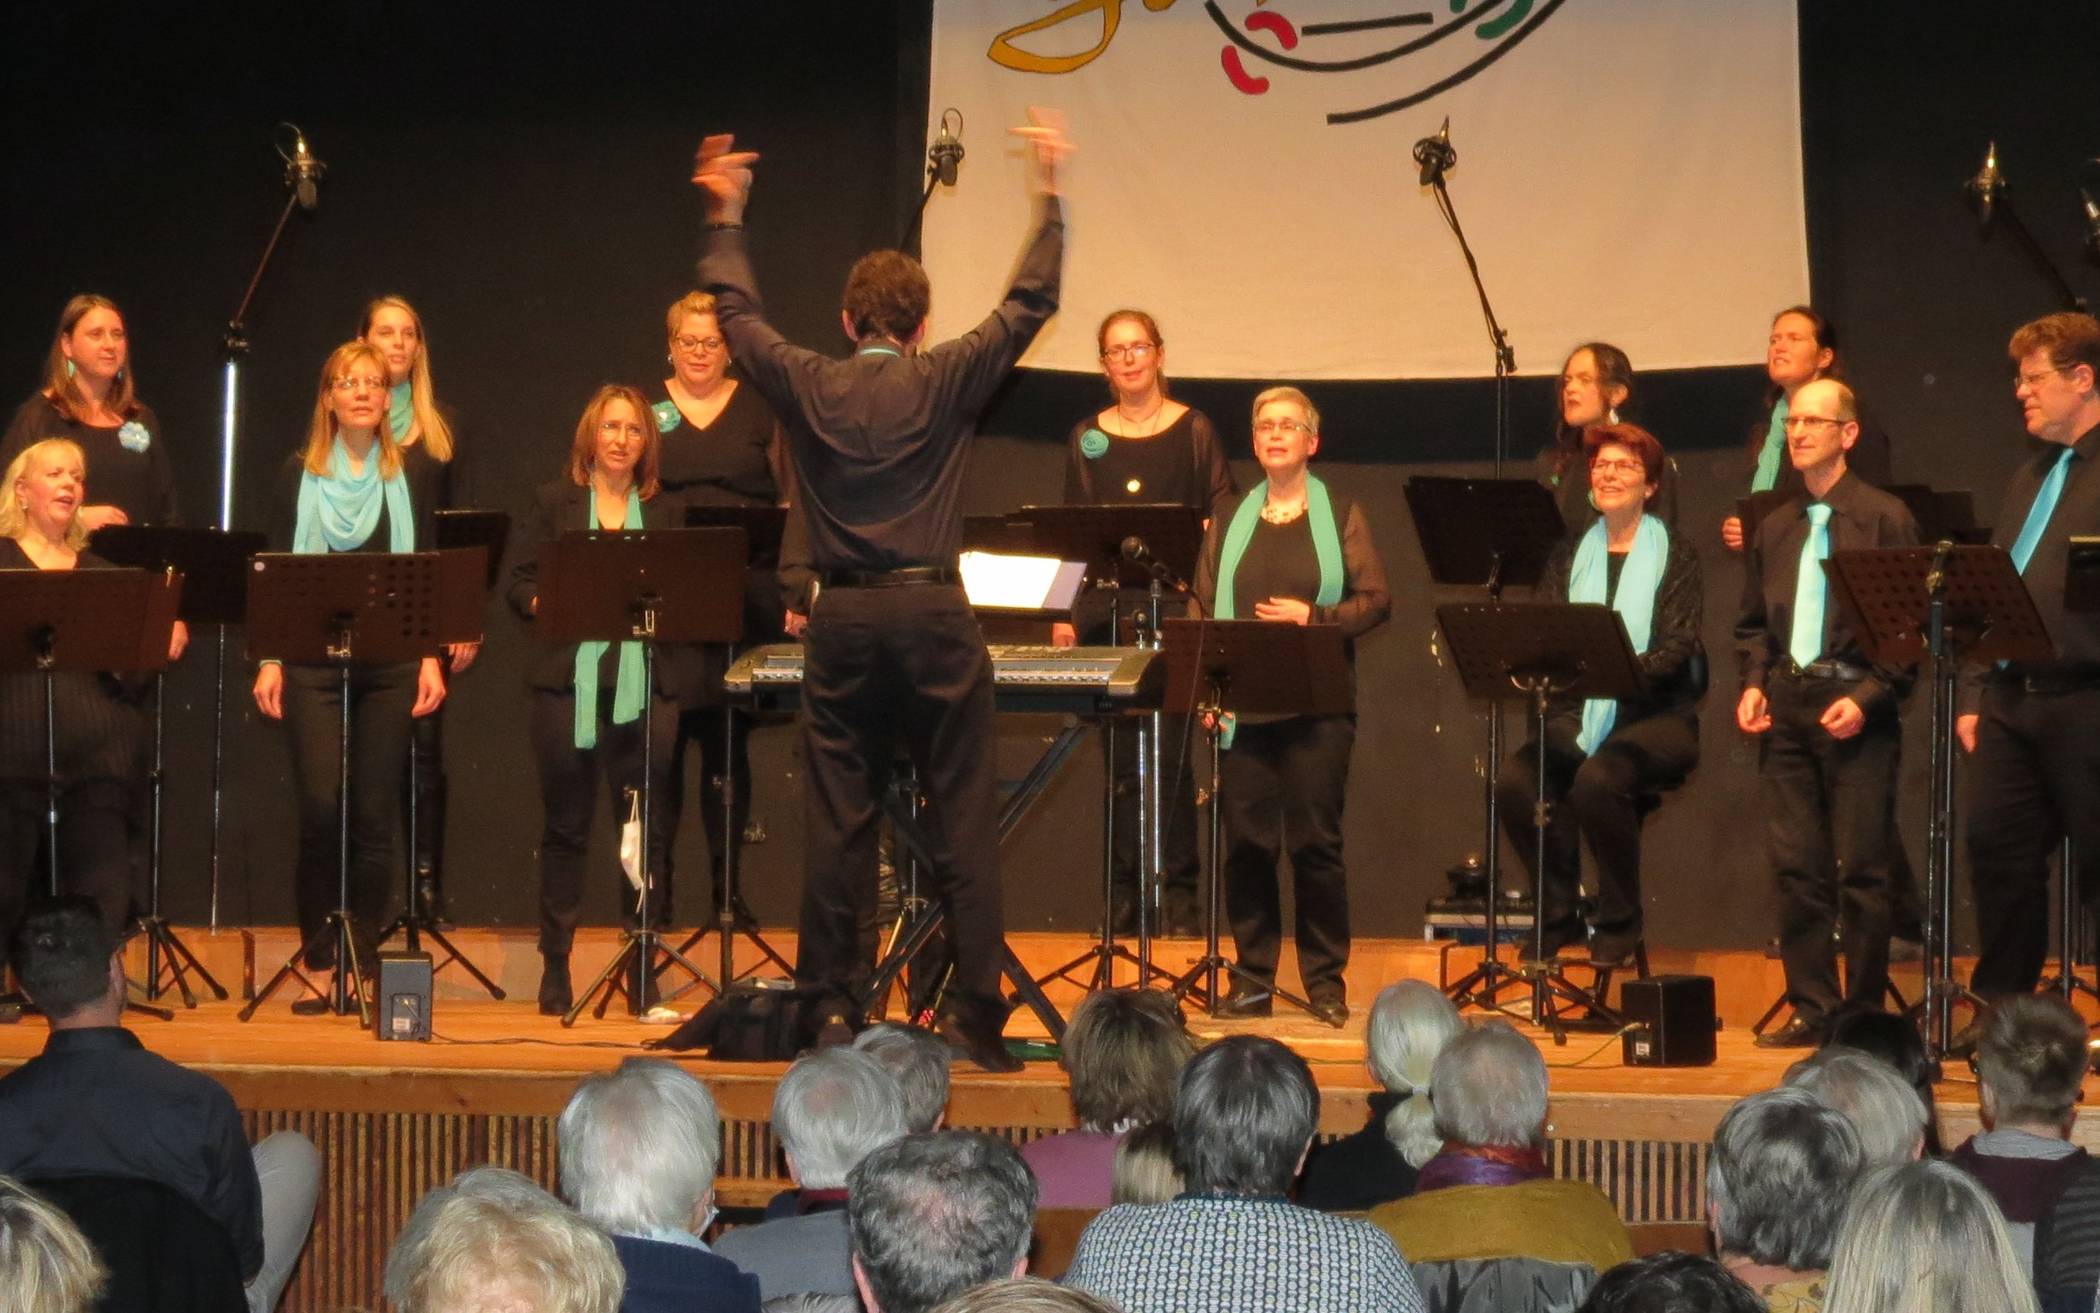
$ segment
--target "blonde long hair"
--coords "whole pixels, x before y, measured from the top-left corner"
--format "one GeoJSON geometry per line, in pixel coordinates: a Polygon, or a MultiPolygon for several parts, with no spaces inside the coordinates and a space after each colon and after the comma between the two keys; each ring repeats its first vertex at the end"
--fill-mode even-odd
{"type": "Polygon", "coordinates": [[[1855,1193],[1838,1235],[1829,1270],[1823,1313],[1945,1313],[1989,1309],[2001,1313],[2037,1313],[2035,1289],[2024,1270],[1997,1204],[1975,1179],[1947,1163],[1927,1160],[1881,1169],[1868,1176],[1855,1193]]]}
{"type": "MultiPolygon", "coordinates": [[[[327,477],[337,422],[329,403],[335,382],[346,375],[351,363],[361,360],[370,361],[383,381],[387,376],[385,361],[377,348],[360,338],[344,343],[333,350],[321,370],[316,399],[304,447],[303,463],[306,472],[327,477]]],[[[392,480],[402,472],[402,455],[392,436],[389,424],[383,412],[375,430],[382,478],[392,480]]]]}
{"type": "MultiPolygon", "coordinates": [[[[67,373],[68,358],[64,350],[64,343],[84,316],[95,309],[109,310],[123,320],[122,311],[109,299],[100,295],[83,293],[72,297],[63,308],[48,356],[41,394],[60,415],[70,422],[85,422],[91,410],[90,402],[75,378],[67,373]]],[[[109,411],[126,419],[135,418],[140,410],[128,349],[128,337],[125,364],[114,380],[104,403],[109,411]]]]}
{"type": "MultiPolygon", "coordinates": [[[[19,539],[28,527],[25,507],[15,492],[16,485],[26,477],[32,462],[42,452],[54,448],[63,455],[68,455],[82,467],[84,489],[86,463],[83,449],[69,438],[50,438],[29,445],[8,464],[4,476],[4,487],[0,487],[0,538],[19,539]]],[[[79,520],[78,505],[68,525],[64,541],[68,549],[78,552],[86,546],[88,533],[79,520]]]]}
{"type": "Polygon", "coordinates": [[[578,487],[590,487],[594,464],[596,435],[606,409],[613,400],[626,401],[634,411],[644,431],[644,452],[633,473],[639,500],[647,502],[660,492],[660,434],[655,425],[651,408],[639,390],[626,385],[606,384],[597,389],[583,410],[574,434],[566,475],[578,487]]]}
{"type": "Polygon", "coordinates": [[[24,1313],[65,1313],[89,1307],[104,1290],[108,1275],[93,1246],[66,1214],[10,1177],[0,1176],[0,1281],[9,1292],[10,1306],[24,1313]]]}
{"type": "Polygon", "coordinates": [[[359,338],[369,341],[375,315],[382,309],[397,309],[407,314],[414,323],[417,336],[416,350],[410,369],[410,392],[413,423],[410,433],[422,443],[431,458],[441,463],[449,462],[454,454],[453,433],[436,405],[428,358],[427,335],[420,315],[409,302],[397,295],[385,295],[375,299],[366,306],[359,338]]]}

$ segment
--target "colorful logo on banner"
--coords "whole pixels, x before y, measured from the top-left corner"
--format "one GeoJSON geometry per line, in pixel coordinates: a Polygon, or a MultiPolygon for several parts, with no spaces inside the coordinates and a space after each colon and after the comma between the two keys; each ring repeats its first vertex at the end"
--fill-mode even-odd
{"type": "MultiPolygon", "coordinates": [[[[1285,10],[1320,10],[1321,0],[1286,0],[1271,9],[1264,0],[1235,24],[1216,0],[1204,0],[1203,7],[1225,41],[1219,56],[1223,76],[1239,93],[1255,97],[1269,92],[1273,78],[1292,74],[1335,75],[1378,69],[1389,80],[1383,101],[1326,114],[1328,124],[1356,123],[1411,108],[1468,81],[1518,45],[1561,7],[1563,0],[1445,0],[1446,13],[1432,2],[1378,16],[1361,16],[1361,4],[1342,5],[1360,16],[1294,20],[1285,10]],[[1458,64],[1453,68],[1449,40],[1459,43],[1458,64]]],[[[1072,0],[1048,14],[1000,32],[987,53],[992,62],[1019,72],[1062,75],[1085,67],[1108,50],[1122,21],[1125,0],[1072,0]],[[1023,46],[1023,39],[1090,22],[1099,22],[1099,37],[1090,49],[1062,54],[1040,53],[1023,46]]],[[[1162,13],[1178,0],[1142,0],[1144,9],[1162,13]]]]}

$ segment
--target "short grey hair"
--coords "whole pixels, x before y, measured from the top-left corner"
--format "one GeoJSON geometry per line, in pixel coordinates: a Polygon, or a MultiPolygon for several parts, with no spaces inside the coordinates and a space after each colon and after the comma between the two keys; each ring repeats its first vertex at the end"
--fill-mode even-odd
{"type": "Polygon", "coordinates": [[[2074,1113],[2090,1055],[2086,1024],[2065,1000],[2056,994],[2030,994],[2006,998],[1985,1011],[1976,1057],[1980,1083],[1989,1098],[1993,1124],[2032,1123],[2067,1124],[2074,1113]]]}
{"type": "Polygon", "coordinates": [[[1199,1052],[1184,1070],[1177,1088],[1173,1158],[1190,1192],[1277,1195],[1285,1193],[1318,1125],[1320,1095],[1304,1059],[1275,1039],[1241,1034],[1220,1040],[1199,1052]]]}
{"type": "Polygon", "coordinates": [[[1279,385],[1264,389],[1254,399],[1250,413],[1251,418],[1258,418],[1263,407],[1273,402],[1288,402],[1298,405],[1304,414],[1306,424],[1316,436],[1320,431],[1320,414],[1305,392],[1295,386],[1279,385]]]}
{"type": "Polygon", "coordinates": [[[836,1189],[846,1186],[849,1173],[867,1154],[907,1134],[903,1094],[895,1078],[869,1054],[843,1045],[806,1055],[792,1064],[776,1089],[772,1105],[772,1124],[782,1146],[791,1155],[796,1180],[803,1189],[836,1189]]]}
{"type": "Polygon", "coordinates": [[[587,1077],[574,1092],[556,1123],[562,1192],[587,1219],[617,1234],[644,1235],[656,1230],[683,1231],[690,1229],[697,1204],[712,1190],[721,1158],[721,1126],[716,1104],[706,1087],[690,1073],[664,1059],[629,1057],[613,1071],[587,1077]]]}
{"type": "Polygon", "coordinates": [[[399,1309],[409,1300],[409,1280],[421,1267],[420,1249],[442,1204],[456,1195],[490,1199],[516,1210],[561,1205],[531,1178],[511,1169],[485,1165],[463,1170],[448,1183],[429,1190],[412,1210],[387,1255],[383,1270],[382,1291],[388,1301],[399,1309]]]}
{"type": "Polygon", "coordinates": [[[1854,1183],[1864,1163],[1860,1139],[1848,1117],[1799,1088],[1781,1088],[1744,1097],[1729,1110],[1716,1130],[1706,1175],[1718,1251],[1798,1272],[1825,1271],[1854,1183]]]}
{"type": "Polygon", "coordinates": [[[1922,1145],[1928,1121],[1927,1108],[1918,1093],[1892,1066],[1864,1052],[1833,1045],[1790,1067],[1783,1081],[1784,1087],[1802,1091],[1822,1105],[1845,1115],[1859,1139],[1864,1167],[1898,1164],[1914,1158],[1922,1145]]]}
{"type": "Polygon", "coordinates": [[[609,1236],[536,1186],[525,1192],[511,1179],[490,1188],[458,1188],[432,1192],[418,1207],[396,1248],[402,1259],[399,1269],[389,1257],[388,1293],[402,1313],[440,1313],[478,1306],[478,1296],[495,1291],[526,1296],[540,1313],[617,1313],[624,1290],[625,1275],[609,1236]]]}
{"type": "Polygon", "coordinates": [[[875,1303],[884,1313],[923,1313],[975,1286],[1010,1275],[1028,1252],[1038,1196],[1037,1180],[1017,1152],[1005,1141],[975,1131],[912,1134],[868,1153],[848,1180],[848,1224],[852,1250],[875,1303]]]}
{"type": "Polygon", "coordinates": [[[1434,1091],[1435,1130],[1444,1140],[1472,1146],[1529,1147],[1543,1139],[1549,1099],[1548,1072],[1537,1048],[1499,1018],[1470,1026],[1448,1040],[1433,1063],[1431,1080],[1434,1091]]]}
{"type": "Polygon", "coordinates": [[[861,1032],[855,1039],[852,1047],[873,1057],[897,1080],[904,1100],[907,1130],[917,1133],[935,1129],[945,1111],[950,1091],[950,1068],[954,1053],[942,1038],[923,1028],[884,1021],[861,1032]]]}
{"type": "Polygon", "coordinates": [[[1368,1066],[1384,1088],[1401,1098],[1385,1118],[1384,1129],[1388,1139],[1408,1163],[1419,1168],[1437,1153],[1443,1138],[1435,1129],[1432,1097],[1432,1069],[1444,1044],[1465,1027],[1455,1006],[1444,993],[1423,981],[1406,980],[1385,987],[1372,1004],[1367,1025],[1368,1066]]]}

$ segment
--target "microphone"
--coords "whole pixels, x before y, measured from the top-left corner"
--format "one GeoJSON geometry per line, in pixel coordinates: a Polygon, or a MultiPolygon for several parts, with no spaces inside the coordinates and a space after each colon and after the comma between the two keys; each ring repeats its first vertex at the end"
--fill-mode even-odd
{"type": "Polygon", "coordinates": [[[1447,115],[1437,135],[1418,140],[1413,147],[1412,158],[1420,167],[1419,186],[1428,186],[1441,181],[1443,173],[1455,166],[1457,155],[1449,140],[1450,119],[1447,115]]]}
{"type": "Polygon", "coordinates": [[[1946,567],[1955,545],[1952,540],[1943,538],[1936,544],[1926,579],[1926,588],[1929,596],[1936,596],[1941,593],[1944,587],[1946,567]]]}
{"type": "Polygon", "coordinates": [[[2091,193],[2081,187],[2080,193],[2087,230],[2087,250],[2096,261],[2100,261],[2100,203],[2096,203],[2091,193]]]}
{"type": "Polygon", "coordinates": [[[1977,199],[1980,223],[1985,226],[1991,223],[1994,201],[2005,185],[1997,158],[1994,140],[1988,143],[1986,156],[1978,173],[1964,184],[1964,190],[1977,199]]]}
{"type": "Polygon", "coordinates": [[[294,191],[299,208],[310,213],[317,209],[319,184],[325,175],[327,166],[313,155],[302,130],[295,125],[284,123],[279,126],[289,130],[294,139],[292,155],[286,156],[285,182],[294,191]]]}
{"type": "Polygon", "coordinates": [[[1135,534],[1123,539],[1119,550],[1123,558],[1145,569],[1157,580],[1171,589],[1187,591],[1187,585],[1175,575],[1171,569],[1151,552],[1143,539],[1135,534]]]}
{"type": "Polygon", "coordinates": [[[951,107],[942,114],[939,133],[928,151],[929,168],[942,186],[953,187],[957,181],[960,163],[965,153],[959,138],[964,119],[959,110],[951,107]],[[952,134],[947,122],[950,115],[955,117],[955,130],[952,134]]]}

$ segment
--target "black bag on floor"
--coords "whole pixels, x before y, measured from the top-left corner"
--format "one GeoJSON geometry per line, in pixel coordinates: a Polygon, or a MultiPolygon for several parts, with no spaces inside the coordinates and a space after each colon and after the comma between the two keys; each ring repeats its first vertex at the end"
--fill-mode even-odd
{"type": "Polygon", "coordinates": [[[645,1043],[644,1048],[684,1052],[704,1048],[711,1059],[735,1061],[789,1061],[809,1047],[815,1011],[823,996],[821,990],[801,987],[787,988],[740,984],[731,987],[666,1036],[645,1043]]]}

